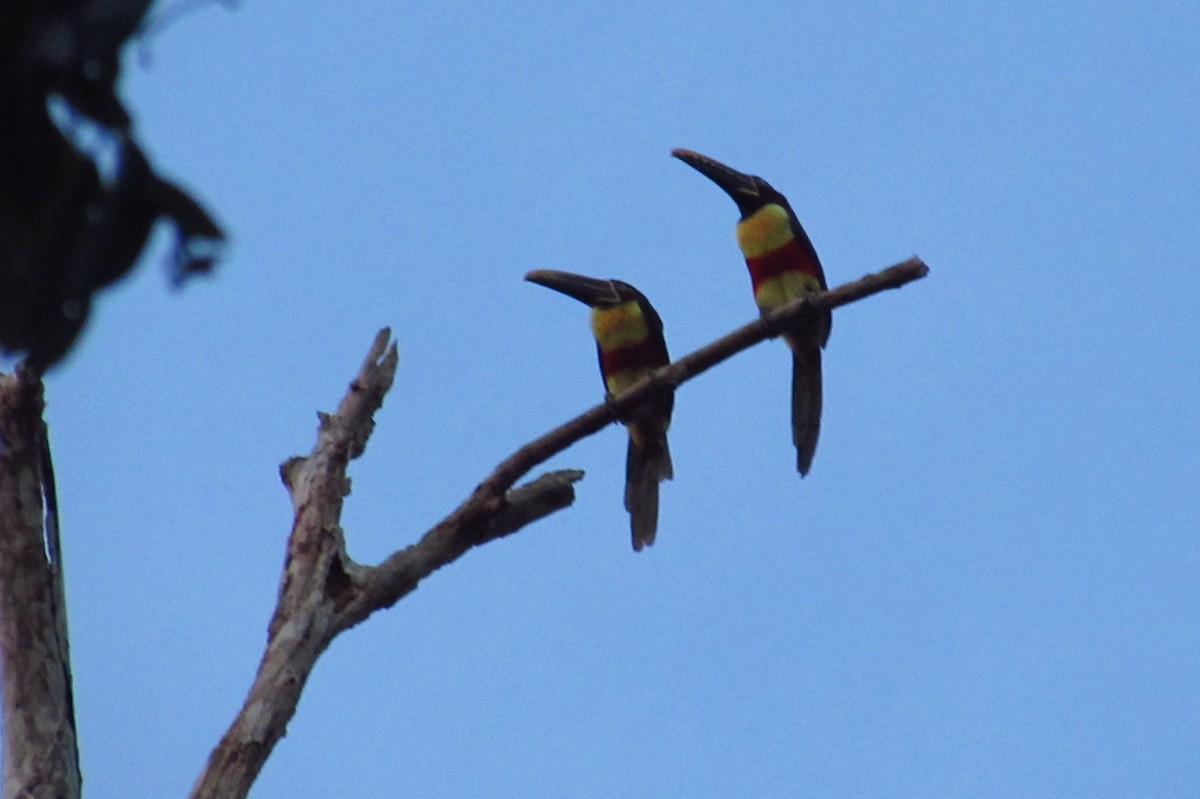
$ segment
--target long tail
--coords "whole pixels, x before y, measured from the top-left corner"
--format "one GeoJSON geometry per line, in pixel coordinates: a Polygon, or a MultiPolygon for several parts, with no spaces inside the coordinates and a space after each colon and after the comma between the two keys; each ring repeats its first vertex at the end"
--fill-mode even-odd
{"type": "Polygon", "coordinates": [[[797,467],[802,477],[809,472],[818,441],[822,408],[822,383],[821,350],[817,347],[797,349],[793,353],[792,418],[793,441],[797,450],[797,467]]]}
{"type": "Polygon", "coordinates": [[[655,542],[657,528],[660,481],[673,478],[673,469],[665,432],[656,435],[636,437],[643,442],[638,443],[634,435],[630,435],[627,453],[625,506],[630,514],[633,550],[639,551],[655,542]]]}

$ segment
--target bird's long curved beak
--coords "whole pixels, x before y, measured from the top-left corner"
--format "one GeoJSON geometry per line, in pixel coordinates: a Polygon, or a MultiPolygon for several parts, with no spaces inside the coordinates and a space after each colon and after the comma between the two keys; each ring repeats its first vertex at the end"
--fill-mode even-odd
{"type": "Polygon", "coordinates": [[[524,280],[541,285],[564,294],[592,307],[618,304],[621,300],[621,296],[611,280],[599,279],[562,271],[541,269],[528,272],[524,280]]]}
{"type": "Polygon", "coordinates": [[[678,148],[672,150],[672,156],[682,161],[711,180],[740,205],[743,199],[759,197],[759,189],[754,177],[738,171],[712,158],[688,149],[678,148]]]}

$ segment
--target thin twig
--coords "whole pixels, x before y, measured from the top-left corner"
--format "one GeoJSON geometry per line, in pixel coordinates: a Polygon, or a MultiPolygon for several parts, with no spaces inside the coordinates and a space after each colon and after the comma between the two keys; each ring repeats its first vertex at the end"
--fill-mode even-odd
{"type": "Polygon", "coordinates": [[[928,267],[916,256],[884,270],[820,294],[797,300],[720,338],[656,371],[606,403],[598,405],[524,446],[499,465],[477,489],[471,500],[494,499],[534,467],[578,441],[623,416],[652,397],[669,391],[738,353],[766,339],[776,336],[791,323],[814,311],[839,307],[889,289],[894,289],[927,275],[928,267]]]}

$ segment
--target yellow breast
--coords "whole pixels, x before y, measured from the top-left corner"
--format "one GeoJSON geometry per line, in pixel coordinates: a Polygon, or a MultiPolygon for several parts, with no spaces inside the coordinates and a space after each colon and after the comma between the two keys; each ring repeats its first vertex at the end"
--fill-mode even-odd
{"type": "Polygon", "coordinates": [[[768,204],[738,224],[736,230],[739,246],[746,258],[758,257],[781,247],[794,238],[789,215],[786,209],[777,204],[768,204]]]}
{"type": "Polygon", "coordinates": [[[603,308],[593,308],[591,315],[591,324],[597,342],[602,350],[610,350],[639,343],[650,335],[646,320],[637,302],[631,301],[618,306],[603,308]]]}

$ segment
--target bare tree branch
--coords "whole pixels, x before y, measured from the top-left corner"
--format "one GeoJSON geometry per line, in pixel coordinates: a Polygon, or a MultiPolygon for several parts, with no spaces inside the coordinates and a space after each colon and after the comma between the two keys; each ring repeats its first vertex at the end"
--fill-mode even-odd
{"type": "MultiPolygon", "coordinates": [[[[191,795],[195,797],[245,797],[270,752],[286,729],[316,660],[337,634],[353,623],[345,610],[353,604],[360,605],[367,590],[366,573],[371,571],[348,558],[340,522],[343,498],[349,493],[348,462],[362,454],[374,424],[373,417],[394,379],[399,356],[386,328],[378,334],[368,355],[334,415],[321,414],[317,442],[308,457],[290,459],[281,466],[281,476],[291,495],[295,516],[282,578],[278,603],[268,629],[268,643],[248,697],[241,711],[212,754],[191,795]]],[[[572,482],[582,477],[582,471],[555,472],[508,493],[506,505],[480,524],[477,537],[462,548],[504,536],[574,501],[572,482]]],[[[437,565],[427,565],[411,585],[433,570],[437,565]]],[[[373,602],[370,611],[383,606],[373,602]]]]}
{"type": "Polygon", "coordinates": [[[57,538],[57,513],[53,506],[53,477],[45,428],[41,416],[44,406],[42,383],[31,370],[21,368],[13,375],[0,375],[0,653],[3,688],[4,758],[3,797],[36,797],[76,799],[80,794],[80,774],[73,704],[61,559],[57,538]]]}
{"type": "Polygon", "coordinates": [[[736,330],[656,371],[606,403],[595,407],[521,448],[497,467],[476,490],[471,499],[457,510],[455,515],[475,501],[486,505],[531,469],[576,442],[626,415],[636,407],[656,395],[669,391],[736,354],[768,338],[777,336],[791,323],[815,311],[839,307],[888,289],[898,288],[928,274],[928,267],[916,256],[884,270],[820,294],[802,298],[736,330]]]}
{"type": "Polygon", "coordinates": [[[317,442],[309,456],[289,459],[280,469],[296,510],[276,608],[268,629],[268,643],[246,703],[210,757],[191,794],[194,799],[243,798],[295,712],[300,695],[318,657],[336,635],[409,594],[427,576],[477,546],[505,536],[574,502],[574,484],[584,473],[576,470],[554,471],[513,490],[514,484],[531,470],[575,442],[602,429],[654,395],[667,392],[744,349],[776,335],[790,323],[816,310],[837,307],[923,277],[929,269],[914,257],[887,270],[815,296],[799,300],[737,330],[663,368],[620,395],[589,410],[522,447],[504,461],[456,509],[412,545],[396,552],[375,567],[359,565],[347,556],[340,520],[343,499],[349,492],[348,463],[362,453],[374,425],[373,416],[393,382],[399,358],[388,329],[381,331],[335,414],[321,415],[317,442]]]}

